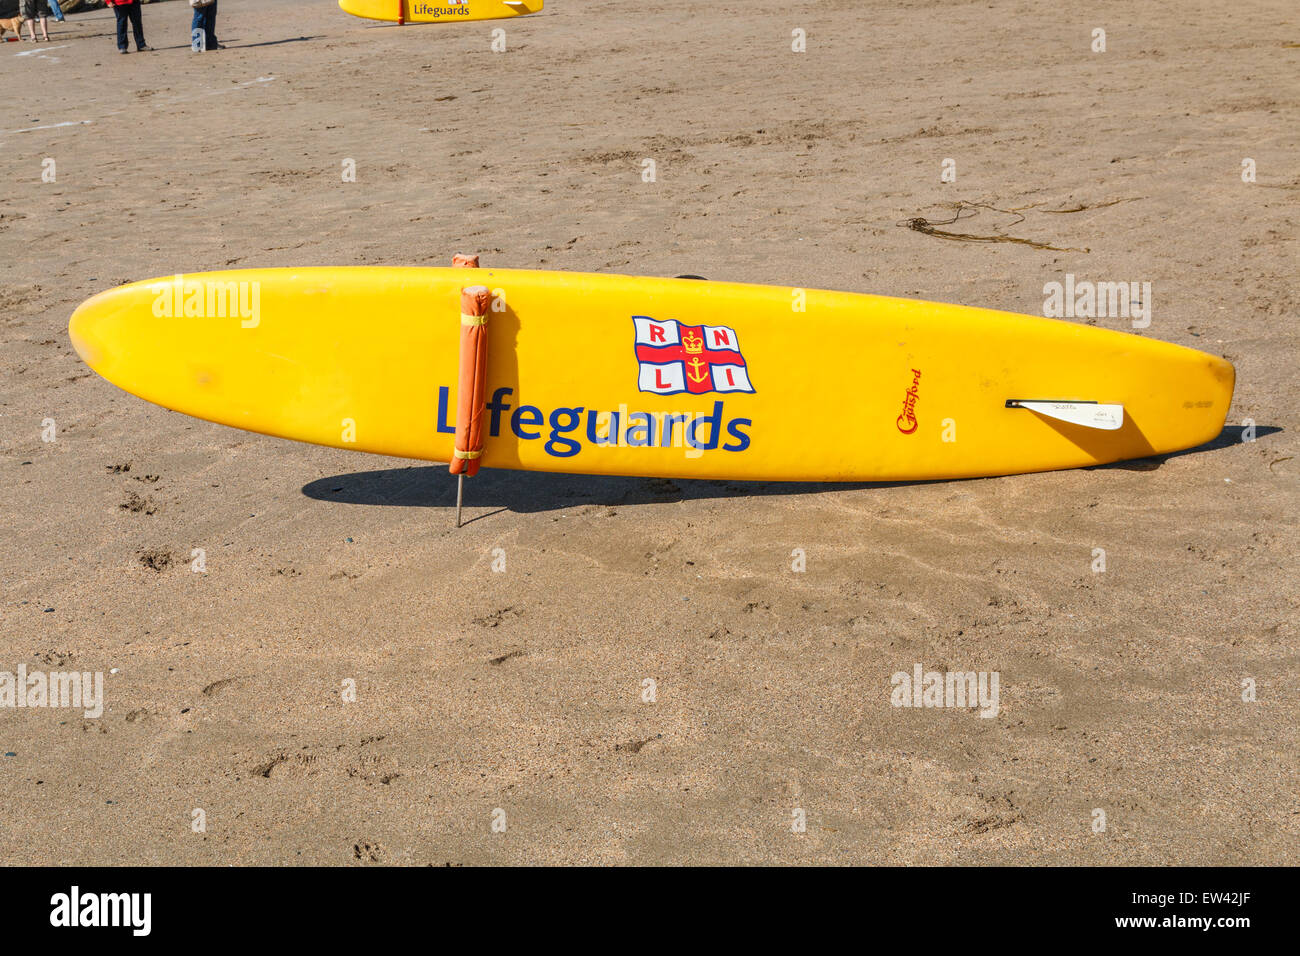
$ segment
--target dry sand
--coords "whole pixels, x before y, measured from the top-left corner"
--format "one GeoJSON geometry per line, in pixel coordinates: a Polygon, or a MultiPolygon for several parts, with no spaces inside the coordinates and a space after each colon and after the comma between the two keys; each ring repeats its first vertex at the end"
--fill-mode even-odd
{"type": "Polygon", "coordinates": [[[0,137],[8,183],[0,217],[0,467],[3,471],[0,669],[106,671],[103,718],[62,710],[0,710],[0,858],[17,863],[1086,863],[1296,863],[1300,821],[1297,745],[1297,257],[1300,22],[1292,2],[1132,4],[761,2],[629,4],[552,0],[543,15],[506,23],[508,52],[490,51],[492,23],[398,28],[351,19],[326,0],[220,0],[221,53],[190,54],[187,5],[169,2],[143,10],[153,54],[117,56],[108,12],[71,16],[49,44],[0,44],[0,137]],[[166,412],[115,389],[82,366],[67,341],[66,320],[79,301],[125,280],[229,266],[446,264],[454,251],[481,252],[487,265],[674,275],[868,291],[1039,313],[1044,283],[1064,277],[1153,282],[1152,336],[1229,356],[1239,371],[1230,424],[1253,418],[1258,440],[1242,444],[1238,427],[1196,453],[1085,471],[933,484],[835,487],[605,479],[487,471],[469,486],[471,524],[453,531],[447,470],[258,437],[166,412]],[[915,665],[1001,674],[1000,715],[890,707],[890,675],[915,665]],[[958,199],[1026,209],[1024,222],[985,209],[959,231],[1016,235],[1087,252],[941,240],[900,226],[909,217],[946,218],[958,199]],[[641,183],[643,157],[658,160],[658,183],[641,183]],[[792,29],[808,31],[807,53],[790,52],[792,29]],[[956,159],[957,183],[939,182],[943,159],[956,159]],[[1107,52],[1089,51],[1094,27],[1107,30],[1107,52]],[[1242,158],[1257,161],[1257,183],[1241,182],[1242,158]],[[356,159],[357,183],[340,182],[343,159],[356,159]],[[792,549],[806,549],[807,572],[790,571],[792,549]],[[44,158],[56,160],[57,183],[40,182],[44,158]],[[207,573],[190,572],[194,548],[206,550],[207,573]],[[1242,679],[1257,681],[1258,702],[1242,702],[1242,679]]]}

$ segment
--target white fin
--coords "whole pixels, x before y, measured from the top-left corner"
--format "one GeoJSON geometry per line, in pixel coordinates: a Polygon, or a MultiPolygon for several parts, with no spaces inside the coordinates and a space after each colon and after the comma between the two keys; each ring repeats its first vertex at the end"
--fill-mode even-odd
{"type": "Polygon", "coordinates": [[[1051,418],[1077,425],[1103,430],[1117,430],[1122,427],[1124,419],[1123,404],[1107,404],[1092,402],[1076,402],[1021,400],[1007,403],[1009,407],[1021,407],[1051,418]]]}

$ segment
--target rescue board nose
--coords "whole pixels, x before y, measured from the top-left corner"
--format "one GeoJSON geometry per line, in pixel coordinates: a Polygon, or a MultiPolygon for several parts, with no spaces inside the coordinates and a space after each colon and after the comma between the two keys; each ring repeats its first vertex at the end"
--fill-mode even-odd
{"type": "Polygon", "coordinates": [[[71,342],[79,357],[91,368],[99,372],[108,343],[105,336],[106,312],[111,306],[105,301],[109,293],[101,293],[81,304],[74,312],[69,320],[68,331],[71,342]]]}

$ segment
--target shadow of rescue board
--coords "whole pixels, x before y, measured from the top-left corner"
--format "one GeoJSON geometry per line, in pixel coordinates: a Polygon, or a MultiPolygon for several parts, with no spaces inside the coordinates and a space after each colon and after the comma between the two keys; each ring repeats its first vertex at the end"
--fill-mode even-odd
{"type": "Polygon", "coordinates": [[[539,12],[543,9],[543,0],[338,0],[342,10],[355,16],[369,19],[394,22],[460,22],[507,18],[539,12]]]}
{"type": "Polygon", "coordinates": [[[960,478],[1079,467],[1188,449],[1217,438],[1225,421],[1235,384],[1233,366],[1220,358],[1173,344],[1074,323],[953,305],[849,293],[678,279],[523,270],[349,267],[226,271],[135,282],[99,294],[79,307],[69,323],[72,341],[82,358],[107,380],[148,401],[210,421],[299,441],[416,459],[448,461],[452,453],[457,398],[461,287],[482,284],[490,290],[483,467],[629,476],[834,481],[960,478]]]}

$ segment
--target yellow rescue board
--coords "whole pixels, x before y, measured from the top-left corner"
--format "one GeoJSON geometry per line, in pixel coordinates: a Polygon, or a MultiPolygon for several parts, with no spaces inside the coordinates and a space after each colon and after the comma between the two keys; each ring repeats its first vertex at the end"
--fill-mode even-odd
{"type": "Polygon", "coordinates": [[[350,14],[363,18],[394,22],[460,22],[506,18],[534,13],[543,9],[543,0],[339,0],[340,8],[350,14]]]}
{"type": "Polygon", "coordinates": [[[703,281],[521,270],[426,268],[303,268],[202,273],[133,283],[99,294],[76,309],[68,329],[77,352],[99,374],[125,390],[169,409],[251,431],[340,448],[444,462],[453,451],[462,286],[481,284],[491,288],[484,467],[614,475],[826,481],[958,478],[1079,467],[1191,448],[1219,436],[1233,395],[1234,369],[1226,360],[1180,346],[1066,322],[953,305],[856,294],[703,281]],[[1054,418],[1054,403],[1094,403],[1123,409],[1099,427],[1054,418]]]}

